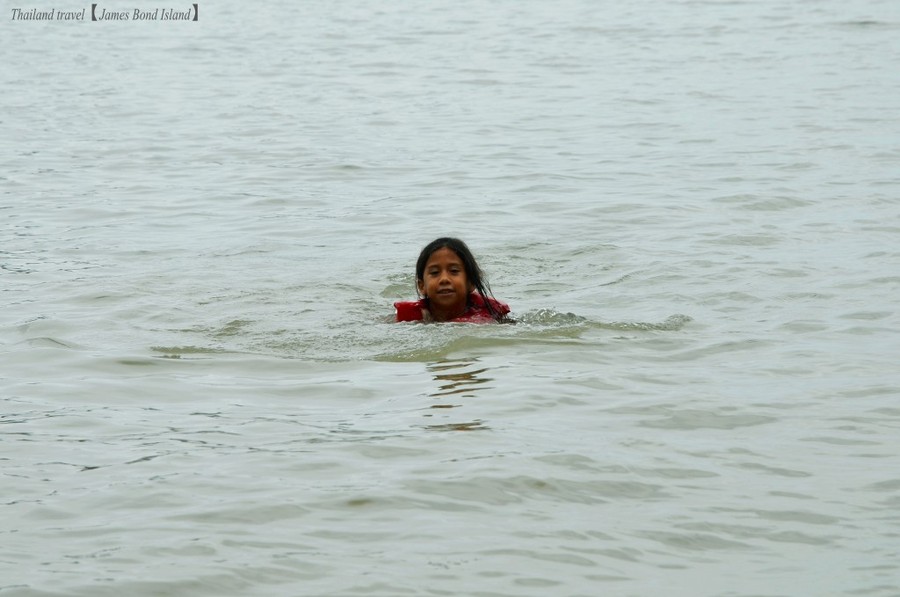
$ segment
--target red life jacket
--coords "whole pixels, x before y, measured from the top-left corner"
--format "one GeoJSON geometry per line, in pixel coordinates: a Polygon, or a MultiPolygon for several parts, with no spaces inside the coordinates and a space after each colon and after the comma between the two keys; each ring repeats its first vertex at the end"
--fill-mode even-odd
{"type": "MultiPolygon", "coordinates": [[[[477,292],[472,292],[469,296],[469,305],[466,311],[460,316],[448,321],[456,323],[490,323],[496,321],[487,307],[485,301],[489,301],[495,312],[502,316],[510,313],[510,307],[505,303],[489,297],[485,298],[477,292]]],[[[396,310],[396,322],[413,321],[421,321],[425,319],[424,312],[428,310],[424,299],[416,301],[402,301],[393,303],[396,310]]]]}

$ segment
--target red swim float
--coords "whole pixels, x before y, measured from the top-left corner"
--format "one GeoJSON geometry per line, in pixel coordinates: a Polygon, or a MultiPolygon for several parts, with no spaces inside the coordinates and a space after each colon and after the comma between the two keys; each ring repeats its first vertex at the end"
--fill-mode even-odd
{"type": "MultiPolygon", "coordinates": [[[[496,321],[487,307],[485,301],[489,302],[497,314],[504,316],[510,312],[510,307],[505,303],[490,297],[486,298],[476,292],[472,292],[469,296],[467,309],[464,314],[447,322],[457,323],[491,323],[496,321]]],[[[402,301],[393,303],[396,310],[396,322],[425,321],[427,310],[424,299],[416,301],[402,301]]]]}

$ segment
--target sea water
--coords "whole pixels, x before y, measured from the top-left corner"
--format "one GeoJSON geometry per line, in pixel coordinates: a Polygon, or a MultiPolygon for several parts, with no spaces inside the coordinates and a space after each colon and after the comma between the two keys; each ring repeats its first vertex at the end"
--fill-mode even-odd
{"type": "MultiPolygon", "coordinates": [[[[3,16],[0,140],[0,595],[376,595],[583,596],[606,595],[900,595],[900,148],[900,3],[886,1],[756,2],[697,0],[406,3],[378,2],[222,2],[197,7],[197,21],[22,21],[3,16]],[[393,301],[415,298],[414,262],[424,244],[448,234],[470,244],[499,298],[511,304],[516,325],[391,324],[393,301]]],[[[193,10],[194,4],[98,6],[109,11],[193,10]]]]}

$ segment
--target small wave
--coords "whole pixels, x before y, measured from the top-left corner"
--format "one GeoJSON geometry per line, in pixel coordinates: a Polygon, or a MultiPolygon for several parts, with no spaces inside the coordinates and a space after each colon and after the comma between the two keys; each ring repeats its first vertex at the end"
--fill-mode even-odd
{"type": "Polygon", "coordinates": [[[225,354],[230,351],[220,348],[216,348],[197,346],[174,346],[170,347],[160,346],[153,346],[149,348],[154,352],[161,353],[166,358],[181,358],[184,356],[209,355],[225,354]]]}
{"type": "Polygon", "coordinates": [[[539,310],[528,312],[516,318],[517,322],[527,325],[540,326],[559,326],[578,325],[583,324],[588,321],[585,317],[579,316],[571,312],[561,313],[551,309],[539,309],[539,310]]]}
{"type": "Polygon", "coordinates": [[[589,330],[597,330],[663,332],[680,331],[691,319],[688,315],[674,314],[661,322],[612,322],[594,321],[570,312],[563,313],[550,309],[540,309],[525,313],[515,318],[516,325],[478,326],[469,324],[431,325],[413,324],[404,326],[402,336],[403,350],[390,349],[375,356],[375,360],[386,361],[427,361],[444,358],[450,355],[473,350],[507,347],[511,345],[547,345],[580,344],[587,342],[580,337],[589,330]]]}
{"type": "Polygon", "coordinates": [[[541,309],[527,313],[515,320],[520,323],[532,326],[547,326],[551,328],[557,327],[582,326],[586,328],[603,329],[622,331],[679,331],[693,318],[682,314],[675,314],[660,322],[624,321],[593,321],[570,312],[562,313],[549,309],[541,309]]]}
{"type": "Polygon", "coordinates": [[[690,316],[679,314],[674,314],[663,321],[658,323],[648,322],[599,322],[592,325],[597,328],[623,331],[679,331],[688,323],[693,320],[690,316]]]}
{"type": "Polygon", "coordinates": [[[892,29],[897,27],[897,24],[886,21],[882,21],[870,19],[862,19],[858,20],[853,20],[838,22],[834,24],[838,27],[848,29],[892,29]]]}
{"type": "Polygon", "coordinates": [[[432,361],[456,354],[508,349],[514,346],[545,345],[549,346],[580,345],[594,341],[584,335],[608,332],[673,332],[681,330],[692,318],[681,314],[672,315],[662,321],[605,321],[551,309],[538,309],[516,314],[514,324],[499,325],[396,323],[382,313],[374,314],[368,305],[347,318],[317,326],[297,326],[296,330],[278,326],[270,327],[259,321],[231,320],[226,323],[197,330],[189,342],[151,345],[149,350],[161,357],[175,359],[217,358],[231,353],[260,354],[284,358],[324,362],[340,362],[366,360],[397,362],[432,361]],[[360,325],[360,319],[366,319],[366,314],[371,315],[369,325],[360,325]]]}
{"type": "Polygon", "coordinates": [[[55,348],[76,349],[80,349],[81,347],[73,343],[67,342],[51,337],[35,337],[33,338],[29,338],[18,343],[18,344],[27,346],[30,348],[55,348]]]}

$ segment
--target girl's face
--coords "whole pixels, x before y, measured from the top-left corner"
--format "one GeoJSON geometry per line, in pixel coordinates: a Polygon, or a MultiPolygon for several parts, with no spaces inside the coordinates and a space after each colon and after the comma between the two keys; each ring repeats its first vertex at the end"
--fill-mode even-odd
{"type": "Polygon", "coordinates": [[[417,281],[418,288],[421,295],[429,299],[429,304],[432,315],[438,321],[445,321],[462,315],[466,311],[468,295],[472,292],[473,288],[468,280],[463,262],[455,252],[448,248],[442,248],[433,252],[428,259],[424,268],[423,279],[417,281]]]}

